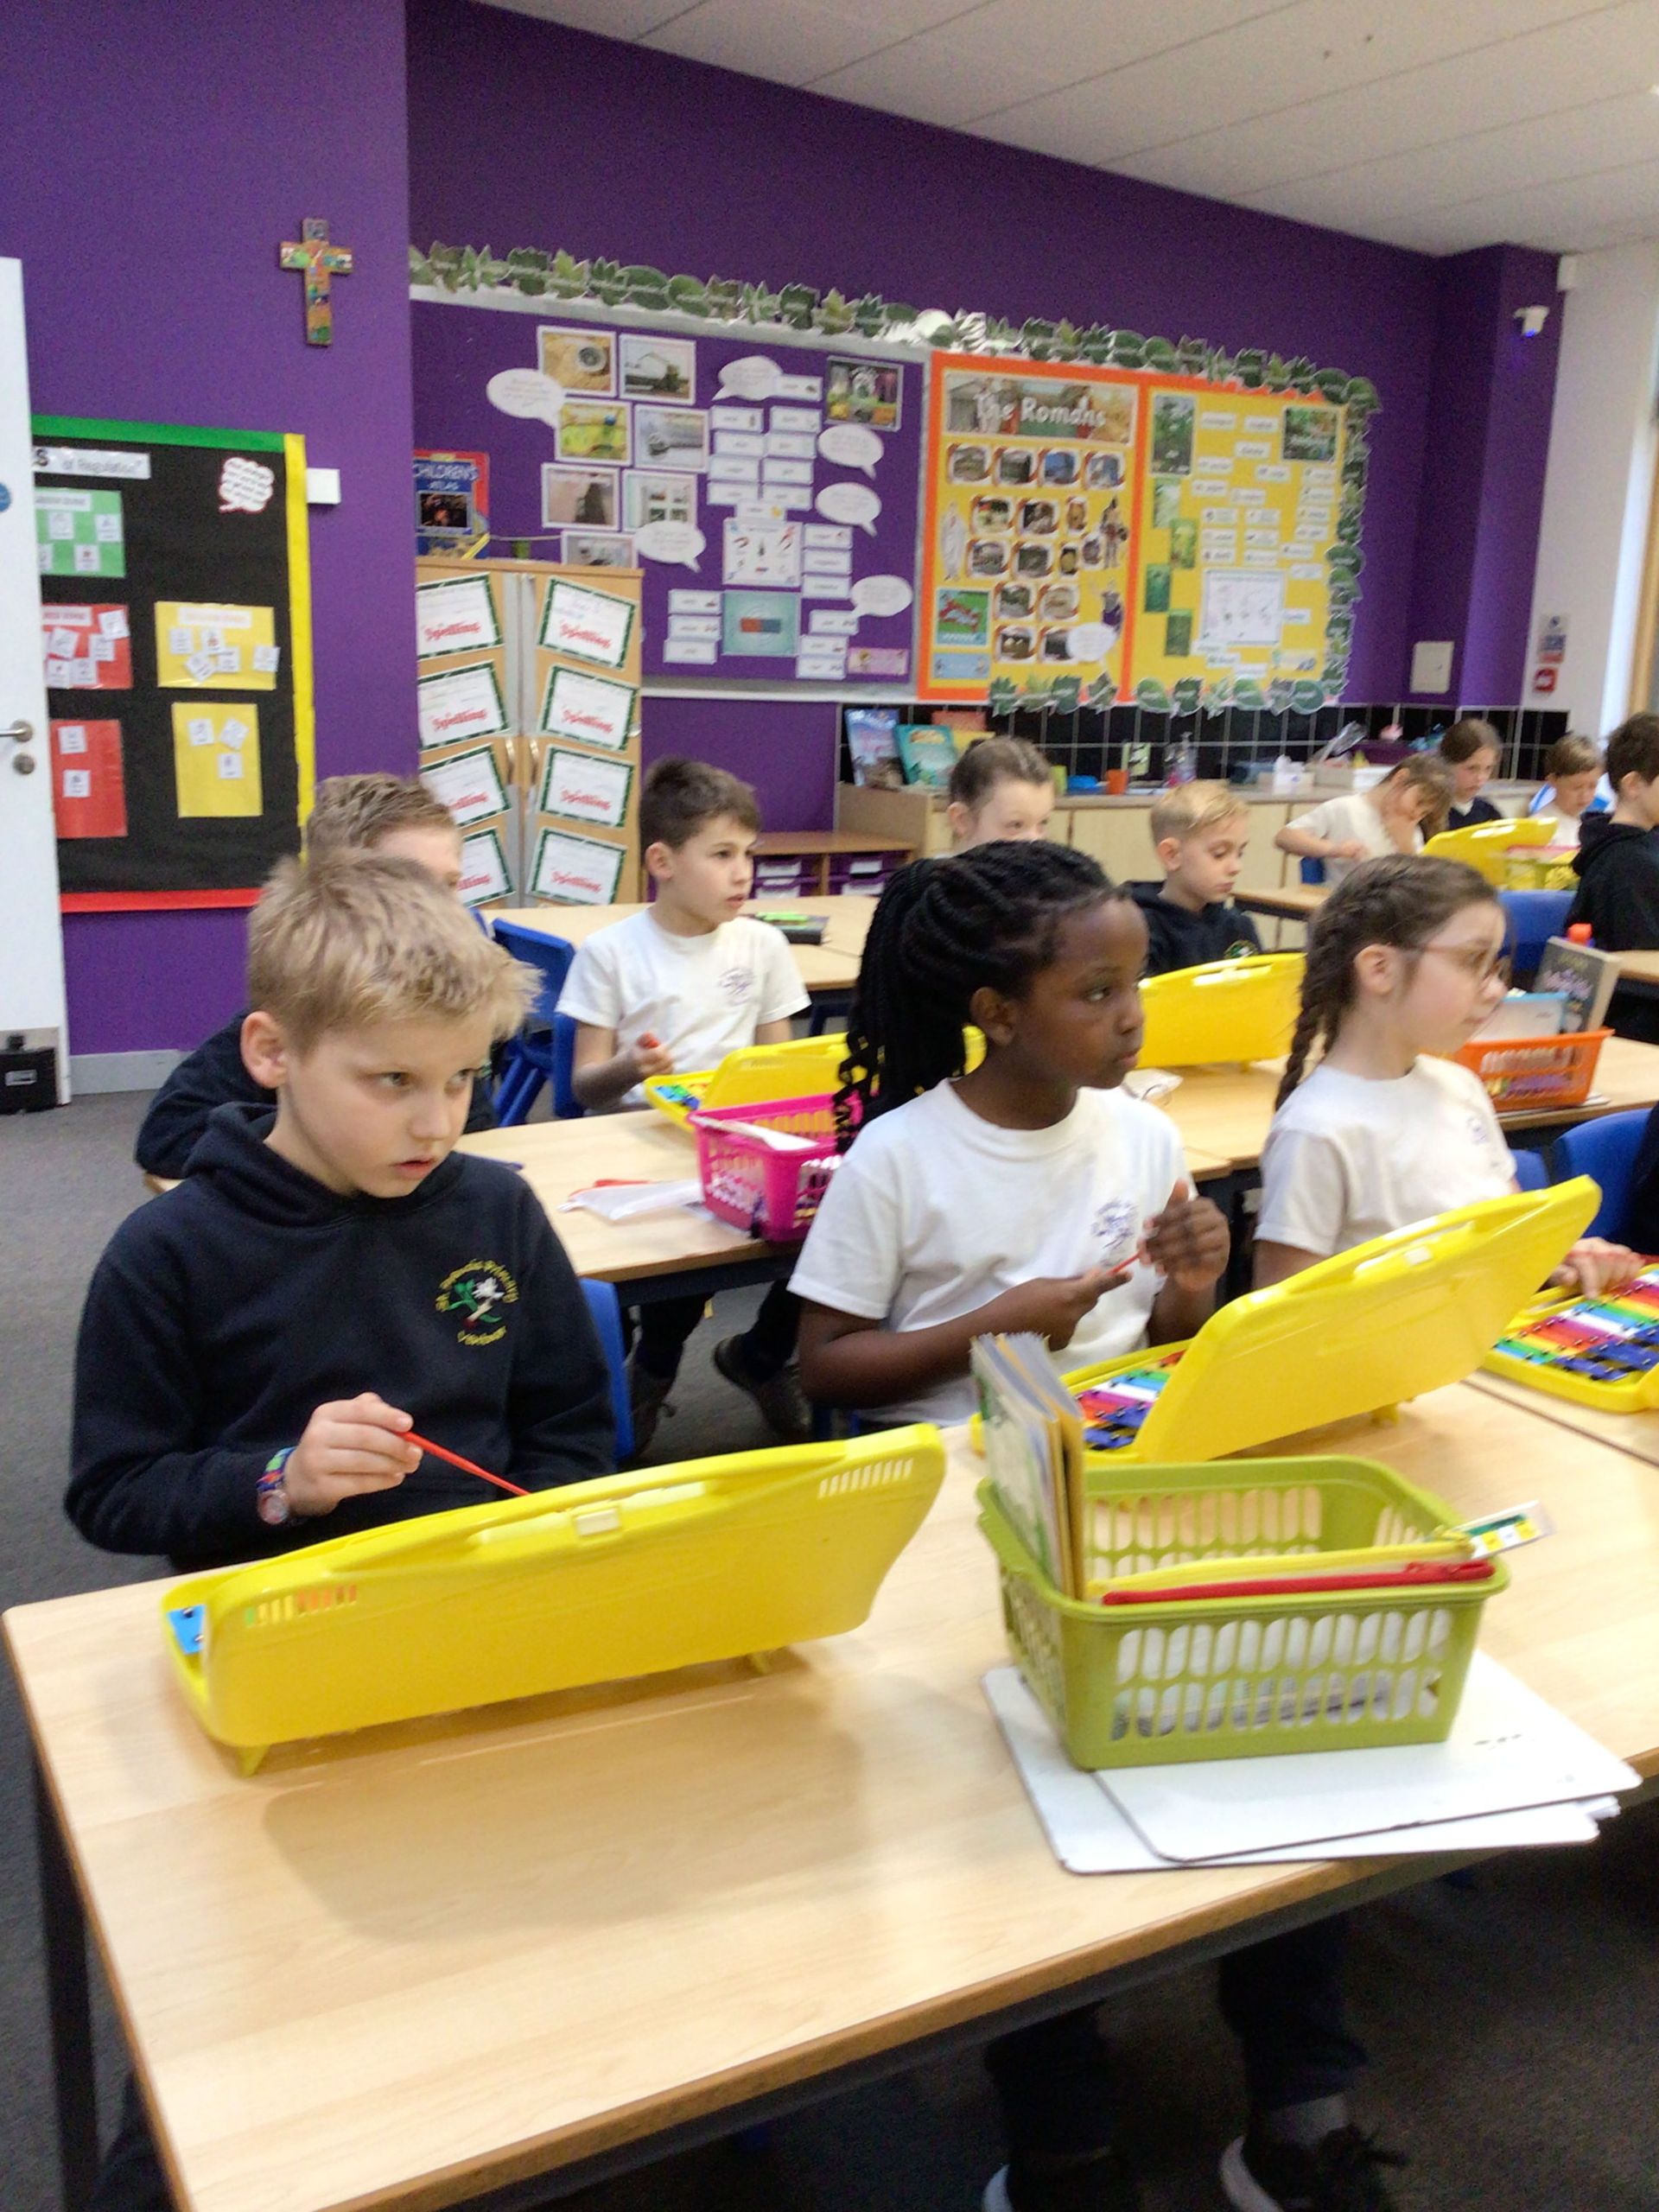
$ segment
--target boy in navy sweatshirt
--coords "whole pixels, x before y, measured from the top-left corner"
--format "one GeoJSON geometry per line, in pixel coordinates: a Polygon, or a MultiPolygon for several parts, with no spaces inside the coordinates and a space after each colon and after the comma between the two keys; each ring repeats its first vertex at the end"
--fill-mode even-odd
{"type": "MultiPolygon", "coordinates": [[[[383,772],[329,778],[321,785],[305,832],[305,856],[313,861],[367,851],[419,861],[452,895],[458,893],[461,877],[461,834],[448,810],[417,778],[404,779],[383,772]]],[[[174,1179],[183,1177],[213,1109],[229,1102],[271,1106],[275,1098],[251,1072],[242,1056],[241,1038],[246,1014],[239,1014],[183,1059],[162,1084],[146,1114],[135,1144],[136,1162],[148,1174],[174,1179]]],[[[466,1127],[468,1133],[496,1126],[488,1084],[481,1076],[475,1084],[466,1127]]]]}
{"type": "Polygon", "coordinates": [[[227,1104],[214,1112],[185,1184],[129,1217],[109,1245],[89,1288],[78,1350],[70,1516],[87,1539],[111,1551],[163,1554],[188,1568],[245,1559],[391,1521],[480,1502],[480,1484],[406,1443],[411,1427],[531,1489],[612,1471],[614,1433],[604,1363],[576,1279],[538,1201],[507,1166],[453,1152],[467,1115],[475,1068],[520,1020],[536,978],[493,944],[416,862],[357,855],[279,869],[250,922],[251,1011],[242,1028],[243,1057],[276,1108],[227,1104]]]}
{"type": "Polygon", "coordinates": [[[1149,940],[1146,971],[1148,976],[1259,952],[1260,942],[1253,919],[1230,902],[1240,872],[1249,830],[1249,806],[1230,786],[1218,782],[1192,782],[1161,792],[1151,810],[1150,827],[1158,861],[1165,872],[1162,884],[1138,880],[1127,887],[1147,923],[1149,940]]]}

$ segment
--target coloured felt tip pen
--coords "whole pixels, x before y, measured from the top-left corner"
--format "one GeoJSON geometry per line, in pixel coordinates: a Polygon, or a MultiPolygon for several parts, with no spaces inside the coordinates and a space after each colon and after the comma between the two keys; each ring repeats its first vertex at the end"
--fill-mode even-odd
{"type": "Polygon", "coordinates": [[[410,1431],[404,1433],[404,1440],[423,1453],[436,1458],[513,1496],[523,1497],[531,1494],[522,1487],[410,1431]]]}
{"type": "Polygon", "coordinates": [[[1332,1574],[1315,1573],[1189,1584],[1151,1590],[1116,1588],[1103,1592],[1100,1602],[1105,1605],[1145,1605],[1198,1599],[1234,1599],[1249,1597],[1269,1597],[1490,1581],[1494,1573],[1491,1560],[1483,1558],[1471,1560],[1411,1562],[1402,1566],[1332,1574]]]}

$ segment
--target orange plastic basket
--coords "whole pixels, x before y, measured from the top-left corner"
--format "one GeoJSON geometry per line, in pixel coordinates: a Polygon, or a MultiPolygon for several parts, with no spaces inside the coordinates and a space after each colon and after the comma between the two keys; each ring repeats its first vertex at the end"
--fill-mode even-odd
{"type": "Polygon", "coordinates": [[[1478,1075],[1499,1113],[1540,1107],[1570,1106],[1583,1103],[1589,1094],[1602,1045],[1613,1032],[1605,1027],[1578,1033],[1534,1038],[1471,1039],[1451,1057],[1478,1075]]]}

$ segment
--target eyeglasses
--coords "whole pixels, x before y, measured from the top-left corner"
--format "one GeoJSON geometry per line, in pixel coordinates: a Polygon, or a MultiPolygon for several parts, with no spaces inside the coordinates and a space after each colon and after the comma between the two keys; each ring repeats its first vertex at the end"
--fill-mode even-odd
{"type": "Polygon", "coordinates": [[[1512,975],[1512,959],[1508,953],[1491,954],[1484,944],[1439,944],[1431,943],[1415,949],[1421,953],[1433,953],[1450,959],[1461,967],[1470,980],[1479,986],[1497,979],[1507,988],[1512,975]]]}

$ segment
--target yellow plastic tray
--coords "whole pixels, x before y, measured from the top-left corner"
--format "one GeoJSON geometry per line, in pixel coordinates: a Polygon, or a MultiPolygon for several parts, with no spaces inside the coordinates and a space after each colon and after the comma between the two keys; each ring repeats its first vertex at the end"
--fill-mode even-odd
{"type": "Polygon", "coordinates": [[[1298,1013],[1305,957],[1298,951],[1215,962],[1149,977],[1140,986],[1146,1025],[1140,1060],[1144,1066],[1172,1068],[1211,1062],[1247,1062],[1278,1057],[1287,1052],[1298,1013]]]}
{"type": "MultiPolygon", "coordinates": [[[[1514,1382],[1581,1405],[1610,1413],[1637,1413],[1659,1407],[1659,1364],[1643,1373],[1605,1378],[1565,1371],[1549,1361],[1548,1353],[1563,1354],[1567,1347],[1535,1346],[1546,1357],[1528,1357],[1524,1333],[1550,1322],[1570,1322],[1580,1312],[1633,1329],[1659,1325],[1659,1314],[1644,1304],[1628,1302],[1618,1290],[1592,1298],[1576,1290],[1562,1290],[1533,1302],[1513,1319],[1483,1362],[1484,1368],[1514,1382]]],[[[1659,1287],[1659,1263],[1646,1268],[1638,1283],[1649,1295],[1659,1287]]]]}
{"type": "Polygon", "coordinates": [[[209,1735],[243,1751],[249,1770],[270,1745],[764,1651],[849,1630],[865,1620],[883,1578],[931,1507],[945,1462],[938,1428],[918,1425],[846,1442],[713,1458],[606,1478],[328,1541],[281,1559],[211,1573],[172,1586],[162,1599],[163,1629],[186,1696],[209,1735]]]}
{"type": "Polygon", "coordinates": [[[1506,853],[1512,847],[1547,845],[1554,841],[1557,818],[1546,814],[1475,823],[1460,830],[1443,832],[1427,841],[1423,856],[1460,861],[1476,868],[1493,887],[1503,887],[1507,880],[1506,853]]]}
{"type": "Polygon", "coordinates": [[[1090,1456],[1104,1464],[1205,1462],[1394,1404],[1464,1378],[1478,1367],[1521,1304],[1532,1296],[1594,1215],[1600,1194],[1590,1178],[1580,1177],[1546,1190],[1484,1200],[1381,1237],[1222,1307],[1184,1344],[1156,1347],[1065,1375],[1073,1392],[1173,1359],[1173,1369],[1132,1443],[1090,1456]]]}
{"type": "MultiPolygon", "coordinates": [[[[679,1072],[647,1079],[643,1086],[651,1106],[681,1127],[688,1126],[690,1113],[706,1109],[769,1103],[782,1099],[833,1094],[840,1085],[840,1067],[848,1050],[844,1034],[832,1033],[819,1037],[791,1039],[776,1045],[742,1047],[727,1055],[716,1069],[679,1072]],[[677,1092],[694,1094],[690,1097],[671,1096],[677,1092]]],[[[984,1039],[976,1028],[964,1032],[969,1069],[983,1058],[984,1039]]]]}

